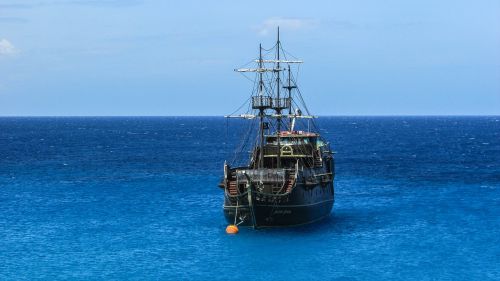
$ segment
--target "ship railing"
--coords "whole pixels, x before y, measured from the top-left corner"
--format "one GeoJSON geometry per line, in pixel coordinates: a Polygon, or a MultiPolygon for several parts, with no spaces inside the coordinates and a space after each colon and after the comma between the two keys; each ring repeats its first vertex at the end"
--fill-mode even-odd
{"type": "Polygon", "coordinates": [[[245,170],[237,172],[237,182],[246,182],[247,180],[245,174],[248,175],[253,182],[282,182],[286,181],[290,169],[258,169],[254,170],[245,170]]]}
{"type": "MultiPolygon", "coordinates": [[[[298,162],[295,168],[269,169],[260,169],[256,170],[252,169],[245,169],[245,168],[236,170],[230,169],[236,172],[235,178],[238,188],[238,195],[231,195],[226,189],[226,196],[230,198],[242,197],[247,195],[248,190],[240,191],[240,186],[243,185],[247,186],[248,181],[247,175],[253,183],[280,184],[279,192],[272,194],[272,196],[285,196],[292,192],[293,187],[289,186],[295,186],[299,171],[298,162]]],[[[252,193],[259,194],[265,196],[269,196],[270,194],[254,190],[253,189],[252,193]]]]}
{"type": "Polygon", "coordinates": [[[269,145],[264,146],[264,157],[277,157],[278,153],[279,153],[281,157],[293,157],[302,158],[313,157],[314,151],[313,147],[309,145],[296,145],[282,144],[279,151],[277,145],[271,145],[267,144],[269,145]]]}
{"type": "Polygon", "coordinates": [[[275,109],[285,109],[290,107],[291,103],[291,99],[289,98],[273,98],[272,101],[272,107],[275,109]]]}
{"type": "Polygon", "coordinates": [[[252,108],[255,109],[262,109],[271,108],[272,106],[272,98],[268,96],[258,95],[260,96],[253,96],[252,99],[252,108]]]}

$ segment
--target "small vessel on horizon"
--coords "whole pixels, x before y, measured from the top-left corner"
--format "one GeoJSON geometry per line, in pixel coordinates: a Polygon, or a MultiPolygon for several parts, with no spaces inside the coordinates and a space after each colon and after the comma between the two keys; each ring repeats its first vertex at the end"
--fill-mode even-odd
{"type": "Polygon", "coordinates": [[[241,146],[241,153],[230,163],[224,162],[224,177],[219,185],[224,191],[224,214],[227,221],[232,224],[257,227],[301,225],[317,221],[330,215],[334,201],[334,158],[328,142],[322,138],[314,121],[315,117],[310,114],[298,88],[292,66],[300,65],[302,61],[294,58],[284,50],[280,41],[278,28],[277,41],[271,49],[265,49],[259,44],[259,57],[253,61],[255,67],[234,69],[241,73],[254,73],[254,86],[248,106],[249,110],[243,114],[233,114],[224,117],[248,119],[251,123],[249,132],[243,139],[243,144],[250,144],[250,151],[245,151],[245,145],[241,146]],[[273,57],[265,59],[265,55],[273,57]]]}

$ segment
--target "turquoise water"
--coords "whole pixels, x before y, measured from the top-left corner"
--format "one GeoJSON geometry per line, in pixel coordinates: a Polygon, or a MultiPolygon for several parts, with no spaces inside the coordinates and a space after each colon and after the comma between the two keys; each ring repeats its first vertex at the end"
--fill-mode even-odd
{"type": "Polygon", "coordinates": [[[225,280],[232,279],[255,280],[500,280],[500,117],[328,117],[320,120],[322,132],[336,150],[336,200],[331,217],[319,223],[303,227],[253,230],[243,228],[235,237],[225,234],[225,222],[222,212],[222,192],[218,187],[224,159],[229,157],[241,131],[235,123],[227,129],[223,118],[207,117],[140,117],[90,118],[0,118],[0,279],[178,279],[225,280]]]}

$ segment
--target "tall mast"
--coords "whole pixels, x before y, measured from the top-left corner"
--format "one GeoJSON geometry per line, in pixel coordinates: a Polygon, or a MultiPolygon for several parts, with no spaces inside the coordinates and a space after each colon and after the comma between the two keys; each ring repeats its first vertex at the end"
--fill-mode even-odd
{"type": "MultiPolygon", "coordinates": [[[[263,84],[263,72],[259,72],[259,96],[262,96],[263,84]]],[[[262,50],[261,44],[259,44],[259,68],[262,69],[263,67],[262,50]]]]}
{"type": "MultiPolygon", "coordinates": [[[[292,103],[292,97],[291,92],[293,88],[296,88],[296,86],[292,86],[291,83],[291,69],[289,64],[288,66],[288,85],[283,87],[284,88],[288,90],[288,100],[290,101],[288,106],[289,112],[288,110],[289,117],[292,113],[292,107],[291,109],[292,103]]],[[[292,122],[292,118],[290,117],[289,120],[289,130],[292,130],[292,125],[291,127],[292,122]]]]}
{"type": "MultiPolygon", "coordinates": [[[[263,59],[262,52],[262,47],[259,43],[259,59],[255,60],[258,64],[258,68],[239,68],[234,70],[237,72],[257,72],[259,81],[258,94],[251,97],[251,106],[253,110],[258,110],[258,114],[251,114],[229,115],[224,117],[232,118],[259,119],[259,137],[255,148],[259,150],[257,163],[254,162],[254,167],[260,168],[264,168],[264,148],[265,138],[264,131],[269,130],[268,123],[265,122],[266,118],[276,118],[276,129],[277,147],[278,151],[276,168],[280,168],[281,164],[281,135],[280,135],[283,118],[282,112],[288,108],[288,118],[292,117],[291,90],[297,86],[292,86],[290,64],[301,63],[304,61],[298,60],[281,60],[280,54],[281,48],[280,35],[278,26],[277,31],[276,56],[274,59],[263,59]],[[281,98],[281,76],[280,71],[285,70],[280,68],[282,62],[288,64],[288,85],[282,87],[288,90],[288,97],[281,98]],[[276,73],[276,80],[265,82],[271,84],[276,83],[276,94],[274,94],[273,84],[267,92],[264,83],[264,72],[269,72],[276,73]],[[275,114],[267,115],[266,110],[269,109],[274,110],[275,114]],[[265,63],[273,63],[273,67],[265,67],[265,63]]],[[[299,117],[295,116],[289,121],[290,131],[296,118],[314,118],[314,116],[301,116],[299,117]]]]}
{"type": "MultiPolygon", "coordinates": [[[[264,116],[264,109],[262,106],[259,110],[260,122],[260,138],[259,157],[258,168],[262,168],[263,166],[263,162],[264,130],[264,124],[263,120],[264,116]]],[[[263,92],[262,94],[263,88],[263,74],[261,71],[259,74],[259,97],[262,101],[263,92]]],[[[259,68],[262,69],[263,60],[262,59],[262,48],[260,43],[259,46],[259,68]]]]}
{"type": "MultiPolygon", "coordinates": [[[[280,118],[281,111],[280,90],[280,73],[281,72],[277,71],[277,81],[276,79],[277,84],[276,88],[277,90],[277,97],[278,105],[276,108],[276,112],[278,116],[277,119],[277,146],[278,150],[277,157],[277,168],[280,168],[280,153],[281,155],[280,146],[280,142],[281,120],[281,116],[280,118]]],[[[277,36],[277,69],[280,69],[280,42],[279,31],[279,27],[278,25],[277,36]]]]}
{"type": "Polygon", "coordinates": [[[291,115],[291,88],[292,90],[291,81],[291,74],[290,65],[288,65],[288,86],[286,87],[288,90],[288,97],[290,101],[289,110],[288,114],[291,115]]]}

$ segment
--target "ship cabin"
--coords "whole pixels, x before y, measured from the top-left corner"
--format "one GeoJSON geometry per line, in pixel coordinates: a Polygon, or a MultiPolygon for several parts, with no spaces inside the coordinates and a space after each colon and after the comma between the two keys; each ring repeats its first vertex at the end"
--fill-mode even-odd
{"type": "MultiPolygon", "coordinates": [[[[316,167],[321,166],[321,150],[324,144],[320,139],[318,134],[309,132],[299,131],[281,131],[278,139],[278,134],[268,135],[264,136],[265,142],[263,149],[263,168],[278,168],[293,169],[298,162],[306,167],[316,167]],[[280,162],[278,166],[278,161],[280,162]]],[[[260,155],[259,147],[258,146],[254,152],[253,163],[258,163],[260,155]]]]}

